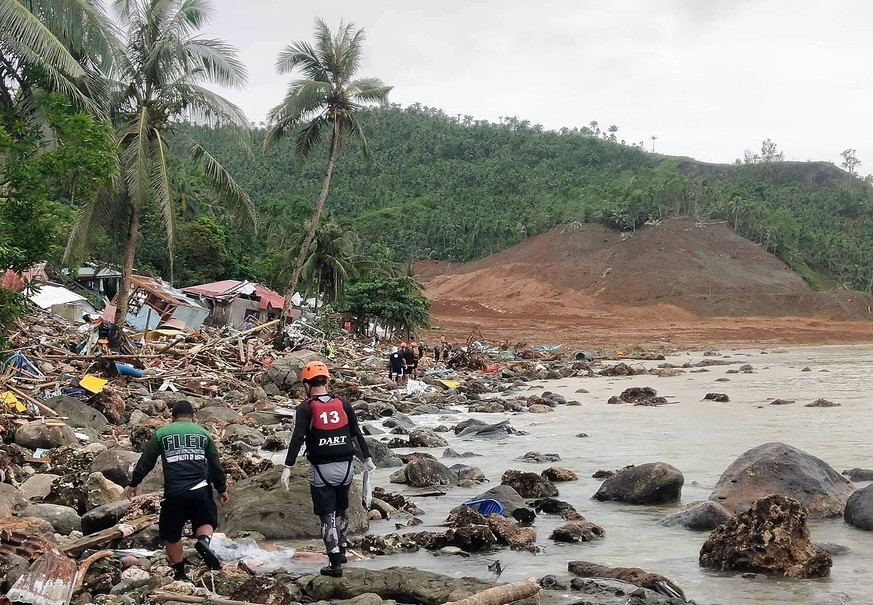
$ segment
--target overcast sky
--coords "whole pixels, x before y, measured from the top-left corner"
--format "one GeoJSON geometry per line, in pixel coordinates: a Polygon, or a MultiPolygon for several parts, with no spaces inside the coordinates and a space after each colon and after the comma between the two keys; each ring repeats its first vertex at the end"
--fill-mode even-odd
{"type": "Polygon", "coordinates": [[[840,151],[855,147],[862,162],[861,174],[873,173],[873,68],[873,37],[868,33],[873,21],[873,2],[862,0],[491,0],[476,1],[448,0],[322,0],[318,2],[293,2],[286,0],[215,0],[217,14],[208,31],[236,44],[251,73],[246,90],[226,92],[255,121],[263,120],[268,109],[282,99],[288,80],[274,73],[276,53],[291,40],[312,39],[313,20],[320,16],[334,28],[342,18],[366,29],[364,76],[377,76],[395,87],[390,101],[406,105],[416,102],[481,119],[497,120],[499,116],[516,116],[552,128],[583,126],[596,119],[602,127],[618,124],[620,137],[632,143],[657,134],[656,151],[716,162],[731,162],[747,148],[759,150],[762,139],[772,138],[791,160],[823,159],[840,163],[840,151]]]}

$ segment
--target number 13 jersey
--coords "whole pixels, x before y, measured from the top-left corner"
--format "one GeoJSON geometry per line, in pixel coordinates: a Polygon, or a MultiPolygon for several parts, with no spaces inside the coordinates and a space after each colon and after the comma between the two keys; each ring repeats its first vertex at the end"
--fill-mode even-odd
{"type": "Polygon", "coordinates": [[[306,437],[307,457],[311,463],[318,464],[352,460],[354,453],[350,424],[344,401],[340,398],[328,395],[323,395],[309,400],[311,418],[309,430],[306,437]]]}

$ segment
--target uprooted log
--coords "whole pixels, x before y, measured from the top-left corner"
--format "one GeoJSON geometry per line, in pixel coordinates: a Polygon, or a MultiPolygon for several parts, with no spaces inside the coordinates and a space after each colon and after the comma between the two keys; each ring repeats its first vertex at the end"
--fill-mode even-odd
{"type": "Polygon", "coordinates": [[[640,587],[648,589],[671,596],[677,595],[684,599],[684,593],[680,587],[664,576],[646,571],[640,568],[612,568],[585,561],[570,561],[568,565],[568,571],[577,576],[588,578],[618,579],[640,587]]]}
{"type": "Polygon", "coordinates": [[[152,602],[161,603],[169,601],[184,603],[198,604],[203,603],[211,603],[215,605],[256,605],[250,602],[226,599],[210,596],[204,596],[184,595],[160,590],[153,593],[150,597],[152,602]]]}
{"type": "Polygon", "coordinates": [[[514,582],[487,589],[472,596],[464,599],[448,603],[445,605],[504,605],[532,597],[538,594],[541,588],[538,582],[534,578],[522,581],[514,582]]]}
{"type": "Polygon", "coordinates": [[[114,540],[129,536],[155,524],[158,520],[158,515],[148,515],[124,523],[120,523],[115,526],[81,538],[63,545],[63,552],[71,556],[77,556],[87,549],[104,545],[114,540]]]}
{"type": "Polygon", "coordinates": [[[109,550],[101,550],[89,556],[80,564],[78,574],[74,588],[74,594],[81,591],[86,576],[89,569],[96,561],[113,556],[113,551],[109,550]]]}

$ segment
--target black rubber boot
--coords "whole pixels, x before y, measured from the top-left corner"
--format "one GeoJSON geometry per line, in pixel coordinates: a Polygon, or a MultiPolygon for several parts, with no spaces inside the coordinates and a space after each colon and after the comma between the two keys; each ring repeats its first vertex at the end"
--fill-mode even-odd
{"type": "Polygon", "coordinates": [[[320,570],[321,575],[337,578],[342,577],[343,574],[341,557],[340,553],[328,553],[330,564],[324,567],[320,570]]]}
{"type": "Polygon", "coordinates": [[[174,572],[174,580],[181,581],[188,581],[189,579],[186,573],[184,560],[183,562],[172,564],[172,568],[174,572]]]}
{"type": "Polygon", "coordinates": [[[341,546],[343,547],[340,547],[339,559],[340,563],[345,564],[348,562],[346,551],[347,551],[347,547],[345,546],[341,546]]]}
{"type": "Polygon", "coordinates": [[[221,569],[221,564],[219,559],[209,547],[210,539],[206,536],[202,536],[197,538],[195,545],[195,549],[204,561],[209,569],[215,571],[221,569]]]}

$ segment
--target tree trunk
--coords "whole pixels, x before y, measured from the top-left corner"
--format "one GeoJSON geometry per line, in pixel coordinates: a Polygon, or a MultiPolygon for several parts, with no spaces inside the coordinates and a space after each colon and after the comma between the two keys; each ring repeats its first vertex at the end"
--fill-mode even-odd
{"type": "Polygon", "coordinates": [[[504,605],[535,596],[540,592],[541,588],[536,580],[532,579],[514,582],[487,589],[472,596],[464,599],[448,603],[445,605],[504,605]]]}
{"type": "Polygon", "coordinates": [[[114,321],[119,331],[125,325],[133,274],[133,267],[139,232],[141,214],[141,210],[136,203],[133,203],[125,252],[121,270],[121,280],[116,300],[116,311],[114,321]]]}
{"type": "Polygon", "coordinates": [[[330,185],[338,150],[337,145],[338,140],[337,131],[339,127],[335,122],[334,131],[331,138],[329,159],[321,193],[312,218],[310,228],[302,245],[286,292],[281,319],[274,343],[275,349],[281,349],[283,345],[284,331],[288,321],[288,316],[291,311],[292,303],[292,298],[299,284],[300,277],[308,249],[313,239],[329,193],[330,185]]]}

